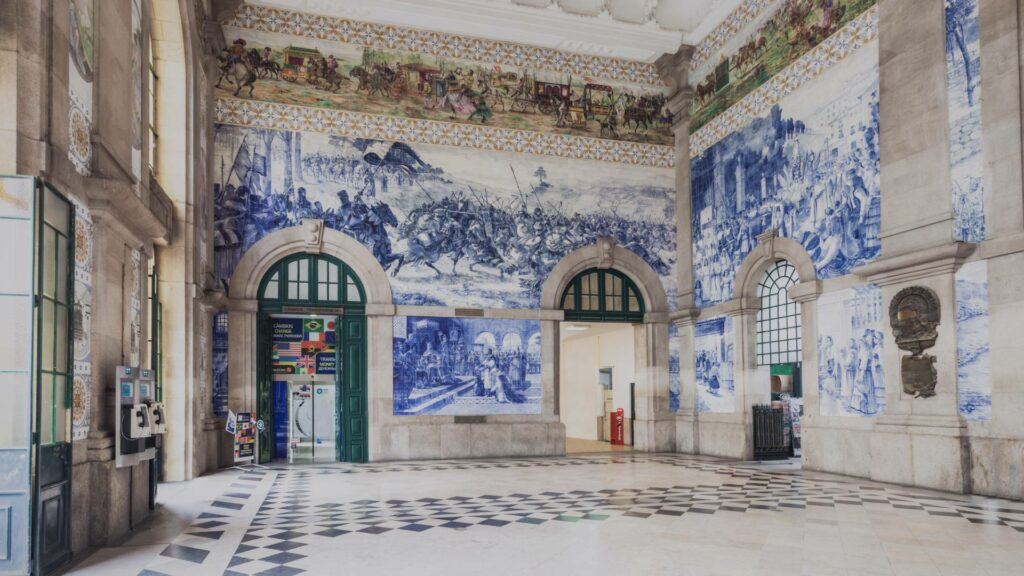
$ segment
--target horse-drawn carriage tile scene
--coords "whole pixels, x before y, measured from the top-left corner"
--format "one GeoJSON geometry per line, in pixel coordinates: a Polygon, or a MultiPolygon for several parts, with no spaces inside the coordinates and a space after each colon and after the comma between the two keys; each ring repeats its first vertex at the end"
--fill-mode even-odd
{"type": "Polygon", "coordinates": [[[250,8],[224,26],[229,48],[219,57],[224,74],[216,95],[241,97],[294,105],[329,108],[382,115],[509,128],[555,134],[618,140],[667,146],[673,143],[666,89],[649,64],[608,59],[518,45],[340,19],[327,20],[299,12],[250,8]]]}

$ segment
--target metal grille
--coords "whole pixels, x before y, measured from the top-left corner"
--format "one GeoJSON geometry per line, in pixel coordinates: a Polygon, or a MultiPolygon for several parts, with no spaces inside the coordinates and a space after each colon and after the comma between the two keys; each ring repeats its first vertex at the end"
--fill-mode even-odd
{"type": "Polygon", "coordinates": [[[788,288],[798,283],[799,279],[796,269],[787,260],[779,260],[765,274],[758,287],[758,295],[761,300],[761,308],[757,315],[757,365],[770,365],[801,361],[801,319],[799,305],[791,300],[788,295],[788,288]]]}

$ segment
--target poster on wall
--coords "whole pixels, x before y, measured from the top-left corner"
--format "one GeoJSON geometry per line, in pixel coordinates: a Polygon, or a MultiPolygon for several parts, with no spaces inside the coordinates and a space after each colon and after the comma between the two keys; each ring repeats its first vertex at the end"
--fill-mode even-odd
{"type": "Polygon", "coordinates": [[[234,463],[251,462],[255,459],[256,430],[250,412],[239,412],[236,416],[236,422],[234,436],[234,463]]]}
{"type": "Polygon", "coordinates": [[[888,311],[883,305],[881,288],[875,285],[865,285],[824,294],[817,300],[818,330],[818,379],[820,412],[823,416],[873,417],[884,413],[886,405],[885,384],[882,361],[884,340],[883,322],[887,321],[888,311]]]}
{"type": "Polygon", "coordinates": [[[958,377],[957,381],[960,413],[968,420],[983,421],[992,419],[992,375],[990,361],[989,302],[987,261],[975,261],[962,266],[955,275],[956,297],[956,332],[958,377]]]}
{"type": "Polygon", "coordinates": [[[215,187],[216,276],[225,287],[244,252],[262,238],[278,230],[298,225],[302,219],[322,219],[327,228],[338,230],[365,245],[389,275],[396,304],[499,308],[537,308],[543,283],[561,259],[574,250],[596,243],[598,237],[610,237],[645,261],[662,280],[669,302],[675,302],[676,282],[674,171],[505,152],[474,150],[472,155],[452,147],[220,125],[216,129],[216,164],[221,167],[215,187]]]}
{"type": "Polygon", "coordinates": [[[819,279],[844,276],[857,266],[874,260],[880,252],[881,205],[880,184],[878,72],[878,42],[872,41],[780,101],[768,111],[733,131],[692,160],[692,222],[695,301],[702,308],[733,298],[736,271],[758,243],[757,236],[769,230],[776,230],[780,236],[799,242],[812,258],[819,279]]]}
{"type": "Polygon", "coordinates": [[[735,411],[735,398],[733,318],[726,316],[711,319],[697,323],[695,331],[694,350],[694,357],[696,373],[697,407],[699,412],[731,413],[735,411]]]}
{"type": "Polygon", "coordinates": [[[541,338],[539,321],[483,318],[394,317],[394,415],[466,415],[539,414],[541,410],[542,388],[540,373],[541,338]]]}
{"type": "Polygon", "coordinates": [[[311,317],[307,318],[271,318],[272,350],[271,366],[273,374],[292,375],[334,375],[337,371],[336,321],[334,318],[311,317]]]}

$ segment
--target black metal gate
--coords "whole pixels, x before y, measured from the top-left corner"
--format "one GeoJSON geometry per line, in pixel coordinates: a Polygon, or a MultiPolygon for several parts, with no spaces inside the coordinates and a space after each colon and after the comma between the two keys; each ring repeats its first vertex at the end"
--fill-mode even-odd
{"type": "Polygon", "coordinates": [[[786,443],[785,431],[784,412],[782,408],[773,408],[769,405],[760,404],[752,406],[753,422],[754,460],[772,460],[785,459],[790,456],[791,447],[786,443]]]}

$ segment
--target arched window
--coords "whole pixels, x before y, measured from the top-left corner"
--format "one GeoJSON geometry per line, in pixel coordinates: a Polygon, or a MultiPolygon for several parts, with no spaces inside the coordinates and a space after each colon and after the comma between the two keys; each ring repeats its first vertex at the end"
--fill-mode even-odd
{"type": "Polygon", "coordinates": [[[567,286],[561,298],[561,308],[565,313],[565,320],[587,321],[642,322],[645,310],[644,302],[639,290],[633,281],[622,273],[615,270],[597,269],[589,269],[575,276],[567,286]]]}
{"type": "Polygon", "coordinates": [[[799,305],[789,298],[788,288],[800,282],[797,272],[794,266],[785,260],[779,260],[767,270],[758,286],[761,307],[757,315],[757,365],[768,365],[801,362],[801,319],[799,305]]]}
{"type": "Polygon", "coordinates": [[[366,305],[365,291],[359,279],[346,264],[331,256],[300,254],[285,258],[278,262],[265,274],[260,286],[259,293],[262,302],[275,303],[313,304],[342,306],[347,305],[366,305]]]}

